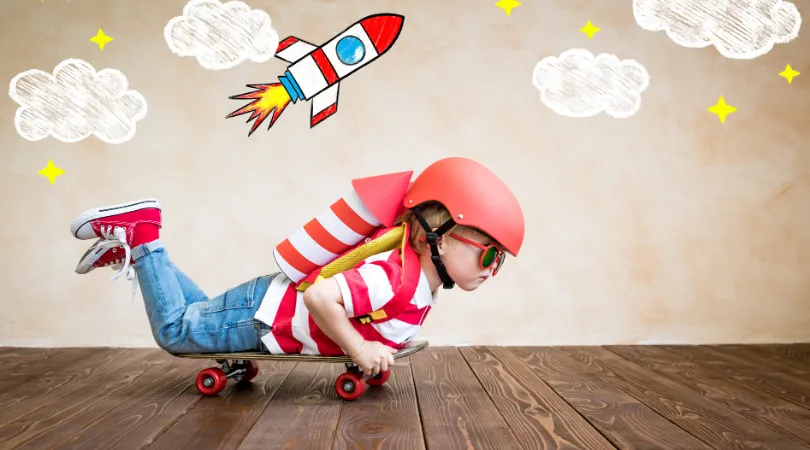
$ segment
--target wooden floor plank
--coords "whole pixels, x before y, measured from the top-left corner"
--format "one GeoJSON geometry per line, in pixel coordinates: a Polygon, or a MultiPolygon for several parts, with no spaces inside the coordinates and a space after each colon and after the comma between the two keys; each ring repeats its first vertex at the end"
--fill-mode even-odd
{"type": "Polygon", "coordinates": [[[425,446],[409,358],[397,360],[392,368],[389,380],[382,387],[368,387],[364,395],[357,401],[344,403],[341,412],[332,448],[344,450],[379,448],[398,450],[424,450],[425,446]]]}
{"type": "Polygon", "coordinates": [[[457,349],[450,347],[433,347],[411,356],[411,363],[427,446],[430,450],[445,449],[501,449],[514,450],[522,447],[457,349]]]}
{"type": "Polygon", "coordinates": [[[83,359],[79,360],[67,367],[56,367],[43,374],[31,382],[20,386],[10,391],[0,394],[0,425],[8,423],[48,405],[58,401],[72,392],[96,382],[96,379],[116,371],[124,364],[147,356],[134,349],[104,349],[97,352],[91,352],[83,359]]]}
{"type": "Polygon", "coordinates": [[[460,347],[462,354],[523,448],[566,449],[614,449],[615,447],[554,391],[539,378],[513,354],[503,347],[476,347],[460,347]]]}
{"type": "Polygon", "coordinates": [[[686,387],[707,399],[719,404],[794,440],[801,446],[810,446],[810,411],[780,398],[763,392],[746,384],[727,377],[721,373],[704,370],[683,358],[676,352],[672,352],[651,346],[606,346],[605,348],[639,365],[686,387]]]}
{"type": "Polygon", "coordinates": [[[77,431],[91,424],[150,383],[163,377],[173,358],[160,349],[142,349],[145,357],[132,363],[121,367],[120,371],[103,378],[94,378],[91,383],[79,389],[75,389],[57,401],[48,404],[0,428],[0,433],[9,437],[5,442],[17,449],[36,449],[49,448],[75,435],[77,431]]]}
{"type": "Polygon", "coordinates": [[[147,446],[197,403],[201,398],[194,384],[197,374],[201,368],[210,366],[202,360],[193,360],[173,358],[172,367],[144,389],[132,395],[119,405],[61,444],[60,449],[113,449],[134,450],[147,446]]]}
{"type": "Polygon", "coordinates": [[[795,442],[770,429],[706,399],[679,384],[660,376],[600,347],[559,347],[593,370],[666,418],[703,441],[717,448],[745,448],[780,449],[795,447],[795,442]]]}
{"type": "Polygon", "coordinates": [[[753,346],[777,355],[781,358],[789,359],[802,362],[806,364],[810,364],[810,343],[794,343],[790,344],[757,344],[753,346]]]}
{"type": "Polygon", "coordinates": [[[309,450],[330,449],[342,406],[342,402],[335,391],[334,385],[337,378],[345,369],[343,364],[302,362],[296,365],[280,387],[239,447],[240,450],[277,448],[309,450]]]}
{"type": "Polygon", "coordinates": [[[17,357],[8,354],[9,358],[3,364],[3,375],[0,379],[0,393],[9,393],[21,385],[35,381],[40,376],[49,372],[66,370],[76,364],[81,364],[89,357],[99,357],[117,350],[117,349],[66,348],[64,349],[51,349],[52,351],[45,349],[35,349],[17,357]]]}
{"type": "Polygon", "coordinates": [[[686,450],[709,449],[709,446],[663,417],[619,388],[604,380],[585,365],[577,361],[569,354],[557,348],[549,347],[508,347],[511,351],[569,403],[618,448],[644,450],[686,450]]]}
{"type": "MultiPolygon", "coordinates": [[[[149,450],[174,449],[199,449],[216,448],[221,450],[228,449],[236,449],[261,415],[277,390],[289,374],[295,364],[290,362],[262,361],[259,365],[259,373],[252,381],[243,383],[229,382],[229,389],[217,396],[203,398],[149,446],[149,450]]],[[[211,362],[206,366],[217,367],[217,363],[211,362]]]]}
{"type": "Polygon", "coordinates": [[[17,352],[10,352],[6,354],[6,358],[3,362],[4,375],[28,375],[35,376],[79,362],[93,355],[99,355],[119,350],[118,348],[103,347],[91,348],[84,348],[71,347],[67,348],[24,348],[17,352]]]}
{"type": "MultiPolygon", "coordinates": [[[[54,348],[32,347],[0,347],[0,365],[7,370],[13,369],[13,365],[42,357],[46,358],[51,357],[57,354],[65,353],[69,348],[54,348]]],[[[78,350],[77,348],[72,348],[73,351],[78,350]]]]}
{"type": "Polygon", "coordinates": [[[784,373],[769,366],[759,365],[731,352],[724,352],[711,349],[705,346],[660,346],[666,350],[679,351],[690,361],[707,368],[720,371],[725,375],[748,384],[766,392],[806,408],[810,408],[810,380],[784,373]]]}
{"type": "Polygon", "coordinates": [[[716,350],[722,353],[728,353],[735,354],[751,363],[755,364],[759,367],[767,367],[773,370],[804,378],[810,378],[810,361],[792,357],[791,355],[802,355],[795,350],[785,349],[789,346],[780,346],[776,348],[770,346],[758,345],[736,345],[727,344],[723,345],[708,345],[707,348],[716,350]]]}

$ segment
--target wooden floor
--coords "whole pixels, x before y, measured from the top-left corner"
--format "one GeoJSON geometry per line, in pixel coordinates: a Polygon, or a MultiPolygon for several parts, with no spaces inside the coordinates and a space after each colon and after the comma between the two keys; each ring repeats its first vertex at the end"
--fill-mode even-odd
{"type": "Polygon", "coordinates": [[[261,362],[259,376],[249,385],[232,384],[217,397],[201,398],[193,384],[198,369],[214,365],[213,361],[177,359],[157,349],[50,349],[0,348],[0,449],[128,449],[268,449],[272,448],[325,449],[610,449],[614,448],[663,449],[810,449],[810,344],[755,346],[484,347],[430,348],[398,362],[386,387],[369,389],[357,402],[341,402],[334,392],[334,381],[344,367],[340,364],[292,362],[261,362]]]}

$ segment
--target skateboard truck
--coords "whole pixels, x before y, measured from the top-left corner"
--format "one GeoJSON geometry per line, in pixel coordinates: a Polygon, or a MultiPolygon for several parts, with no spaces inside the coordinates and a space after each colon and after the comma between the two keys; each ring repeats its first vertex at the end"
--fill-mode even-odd
{"type": "Polygon", "coordinates": [[[199,392],[205,395],[215,395],[221,391],[226,387],[228,378],[232,378],[237,382],[246,382],[254,378],[258,373],[258,363],[254,360],[234,360],[230,365],[227,359],[217,359],[216,362],[220,364],[221,368],[207,368],[200,371],[196,379],[196,385],[199,392]]]}

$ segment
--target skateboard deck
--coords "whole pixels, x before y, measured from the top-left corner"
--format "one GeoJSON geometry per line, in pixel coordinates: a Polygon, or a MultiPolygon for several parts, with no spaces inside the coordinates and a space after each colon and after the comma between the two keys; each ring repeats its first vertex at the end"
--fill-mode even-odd
{"type": "MultiPolygon", "coordinates": [[[[233,379],[239,382],[246,382],[258,375],[258,365],[256,361],[263,360],[310,362],[345,363],[347,371],[338,377],[335,384],[336,393],[344,400],[355,400],[361,396],[366,389],[366,385],[381,386],[386,382],[390,375],[390,369],[367,379],[349,356],[331,356],[296,354],[273,354],[262,352],[213,353],[171,353],[173,356],[192,359],[213,359],[222,366],[203,369],[199,372],[196,379],[196,387],[201,394],[208,396],[216,395],[226,387],[228,379],[233,379]]],[[[428,347],[429,343],[425,341],[417,341],[410,344],[393,354],[395,360],[411,355],[428,347]]]]}

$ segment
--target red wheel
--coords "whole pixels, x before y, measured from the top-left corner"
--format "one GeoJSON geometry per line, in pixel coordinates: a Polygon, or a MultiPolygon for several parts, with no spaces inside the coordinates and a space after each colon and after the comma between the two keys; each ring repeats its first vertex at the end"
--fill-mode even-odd
{"type": "Polygon", "coordinates": [[[381,386],[389,379],[390,375],[390,369],[387,370],[376,375],[375,377],[371,378],[366,381],[368,385],[376,387],[381,386]]]}
{"type": "Polygon", "coordinates": [[[242,376],[241,382],[246,382],[256,377],[258,373],[259,369],[258,364],[255,360],[246,360],[244,365],[247,372],[242,376]]]}
{"type": "Polygon", "coordinates": [[[212,396],[216,395],[226,387],[227,383],[227,378],[224,372],[218,368],[206,368],[199,372],[196,378],[196,387],[201,394],[208,396],[212,396]]]}
{"type": "Polygon", "coordinates": [[[360,373],[352,372],[346,372],[339,376],[336,382],[335,386],[338,396],[344,400],[351,401],[358,399],[362,395],[365,390],[366,386],[365,380],[360,373]]]}

